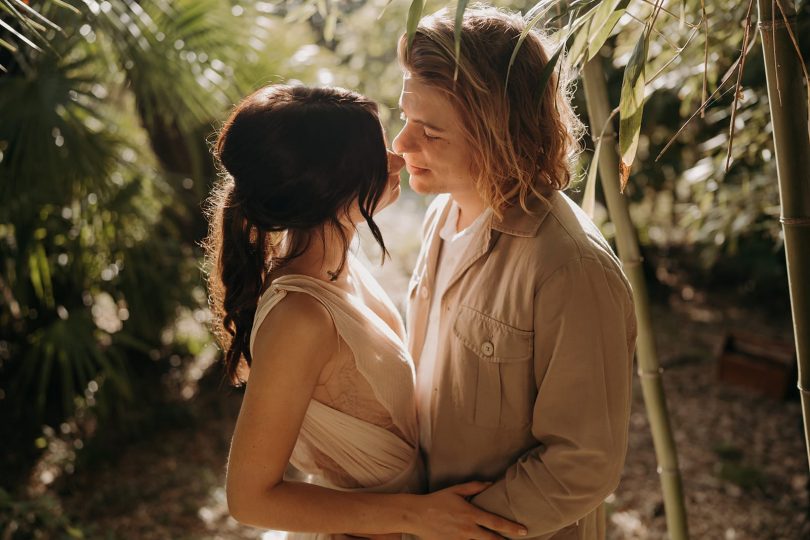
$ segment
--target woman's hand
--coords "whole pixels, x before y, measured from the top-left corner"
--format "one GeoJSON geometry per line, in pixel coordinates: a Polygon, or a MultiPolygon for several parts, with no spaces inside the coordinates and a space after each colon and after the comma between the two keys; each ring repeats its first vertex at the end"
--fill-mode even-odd
{"type": "Polygon", "coordinates": [[[358,535],[353,535],[349,534],[343,535],[332,535],[337,540],[363,539],[368,540],[402,540],[402,533],[389,533],[387,534],[380,534],[358,535]]]}
{"type": "Polygon", "coordinates": [[[476,482],[459,484],[430,494],[414,496],[412,509],[415,514],[415,521],[412,533],[424,540],[498,540],[503,537],[497,533],[512,536],[524,536],[528,531],[521,525],[485,511],[468,502],[467,498],[477,494],[489,487],[490,483],[476,482]]]}

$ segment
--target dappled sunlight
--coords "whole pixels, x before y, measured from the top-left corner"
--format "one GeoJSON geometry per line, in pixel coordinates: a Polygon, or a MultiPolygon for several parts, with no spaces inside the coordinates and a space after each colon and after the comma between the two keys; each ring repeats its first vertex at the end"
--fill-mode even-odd
{"type": "Polygon", "coordinates": [[[619,512],[613,513],[610,517],[610,521],[620,538],[627,540],[640,540],[648,537],[649,530],[643,523],[639,512],[635,511],[628,511],[626,512],[619,512]]]}
{"type": "Polygon", "coordinates": [[[405,309],[407,286],[421,246],[421,230],[424,213],[431,198],[421,196],[405,188],[398,201],[383,210],[374,218],[382,234],[390,259],[381,265],[381,250],[365,225],[358,228],[362,257],[372,273],[403,314],[405,309]]]}
{"type": "MultiPolygon", "coordinates": [[[[224,380],[221,349],[212,337],[200,242],[206,233],[205,200],[217,177],[210,148],[232,105],[261,85],[278,82],[344,86],[377,100],[389,143],[402,125],[397,104],[403,78],[395,50],[414,3],[384,0],[147,2],[89,0],[76,2],[10,2],[0,21],[0,508],[0,538],[103,538],[224,540],[281,538],[280,534],[243,526],[229,517],[224,486],[229,444],[243,393],[224,380]]],[[[810,537],[810,480],[796,380],[796,359],[786,261],[786,226],[805,227],[808,215],[795,214],[783,179],[785,147],[776,148],[780,110],[794,116],[803,108],[789,102],[787,80],[772,100],[765,76],[772,61],[784,71],[795,50],[793,40],[767,51],[761,36],[770,29],[745,2],[639,1],[627,3],[539,2],[550,9],[537,23],[558,40],[570,30],[570,17],[586,17],[565,49],[600,60],[619,135],[612,143],[623,157],[633,141],[624,197],[637,238],[650,300],[651,319],[682,479],[691,537],[700,540],[776,540],[810,537]],[[648,43],[636,109],[622,87],[627,67],[646,38],[648,43]],[[627,119],[642,118],[638,126],[628,128],[627,119]]],[[[635,377],[628,452],[620,485],[607,500],[608,540],[664,540],[668,533],[657,459],[639,377],[635,377]]],[[[410,191],[404,171],[400,200],[375,216],[391,258],[380,264],[381,252],[365,224],[352,247],[404,315],[409,280],[420,248],[422,218],[431,199],[410,191]]],[[[595,140],[585,137],[570,197],[581,201],[589,178],[596,179],[593,220],[614,247],[623,234],[619,220],[611,221],[603,191],[607,174],[594,158],[595,140]]],[[[790,20],[802,57],[808,59],[810,2],[776,3],[780,9],[800,9],[790,20]]],[[[581,80],[572,100],[584,122],[592,104],[581,80]]],[[[528,11],[534,3],[494,0],[496,5],[528,11]]],[[[456,2],[443,1],[426,7],[426,13],[456,2]]]]}
{"type": "Polygon", "coordinates": [[[231,517],[228,512],[225,489],[221,486],[211,488],[205,505],[200,507],[197,513],[209,534],[202,536],[211,540],[225,537],[230,534],[243,539],[264,539],[265,537],[261,530],[242,526],[231,517]]]}

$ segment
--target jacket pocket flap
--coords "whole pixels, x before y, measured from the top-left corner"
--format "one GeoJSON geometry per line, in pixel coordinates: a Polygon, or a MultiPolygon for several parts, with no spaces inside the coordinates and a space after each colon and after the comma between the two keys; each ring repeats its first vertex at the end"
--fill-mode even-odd
{"type": "Polygon", "coordinates": [[[457,338],[468,348],[484,361],[502,363],[526,361],[532,357],[534,332],[530,331],[520,330],[467,306],[461,305],[459,311],[458,316],[454,324],[453,331],[457,338]]]}

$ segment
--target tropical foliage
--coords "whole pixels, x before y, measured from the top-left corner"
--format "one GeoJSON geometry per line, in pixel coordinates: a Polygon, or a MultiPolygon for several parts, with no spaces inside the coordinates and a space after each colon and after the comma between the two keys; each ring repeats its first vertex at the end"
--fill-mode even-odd
{"type": "Polygon", "coordinates": [[[214,177],[206,141],[232,103],[244,93],[282,71],[288,76],[310,76],[308,64],[289,61],[311,39],[309,26],[271,17],[276,7],[266,2],[243,8],[215,0],[134,2],[121,0],[97,3],[89,0],[69,8],[50,2],[3,2],[2,27],[8,30],[0,49],[0,149],[0,409],[5,440],[19,440],[26,449],[42,422],[57,425],[77,409],[90,406],[102,414],[137,410],[151,387],[160,386],[160,375],[173,367],[162,359],[188,349],[167,334],[182,308],[204,324],[206,299],[199,270],[198,243],[206,228],[200,205],[214,177]],[[268,43],[268,37],[283,27],[300,29],[294,37],[268,43]]]}
{"type": "MultiPolygon", "coordinates": [[[[382,115],[392,132],[397,126],[396,102],[401,80],[395,52],[396,38],[422,14],[444,5],[463,8],[468,2],[423,3],[386,1],[92,0],[0,0],[0,409],[0,439],[30,450],[43,421],[55,426],[79,410],[126,417],[183,357],[200,352],[202,344],[179,338],[178,315],[204,325],[206,296],[201,285],[198,242],[206,229],[200,207],[215,177],[206,143],[232,103],[253,88],[271,81],[291,80],[353,87],[384,103],[382,115]]],[[[640,0],[573,1],[543,0],[535,5],[503,0],[494,3],[528,12],[528,17],[567,46],[569,60],[577,64],[598,56],[604,60],[610,104],[624,106],[615,115],[627,194],[650,274],[687,295],[689,285],[731,286],[784,309],[787,297],[773,142],[762,48],[755,45],[750,3],[640,0]]],[[[803,58],[810,58],[810,3],[799,0],[796,32],[803,58]]],[[[594,195],[594,213],[609,237],[615,235],[600,196],[594,195]]],[[[597,171],[588,152],[583,156],[580,193],[597,171]]],[[[583,117],[589,107],[580,92],[576,100],[583,117]]]]}

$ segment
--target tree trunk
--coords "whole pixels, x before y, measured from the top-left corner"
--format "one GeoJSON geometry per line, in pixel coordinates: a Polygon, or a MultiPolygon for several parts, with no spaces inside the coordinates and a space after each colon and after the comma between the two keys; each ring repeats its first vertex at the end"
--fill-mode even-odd
{"type": "MultiPolygon", "coordinates": [[[[599,171],[610,218],[614,224],[619,255],[634,292],[635,308],[639,331],[636,354],[643,395],[650,423],[663,492],[668,532],[672,540],[683,540],[688,538],[688,527],[676,450],[669,419],[661,376],[662,372],[657,356],[649,309],[649,302],[636,231],[631,221],[627,199],[621,195],[619,185],[619,158],[615,145],[615,132],[610,125],[602,136],[608,140],[600,146],[599,171]]],[[[596,138],[608,120],[611,110],[600,56],[596,56],[583,67],[583,78],[592,135],[596,138]]]]}
{"type": "Polygon", "coordinates": [[[775,5],[772,0],[758,0],[758,7],[774,142],[781,206],[790,295],[798,364],[798,385],[800,390],[809,462],[810,460],[810,367],[810,265],[810,126],[808,122],[808,97],[799,57],[785,23],[785,15],[796,38],[793,1],[779,0],[775,5]],[[778,5],[785,9],[784,17],[778,5]]]}

